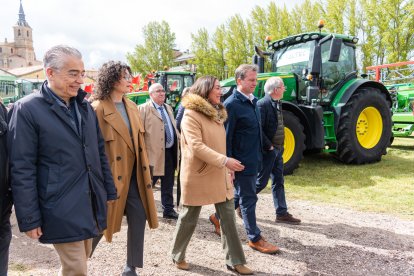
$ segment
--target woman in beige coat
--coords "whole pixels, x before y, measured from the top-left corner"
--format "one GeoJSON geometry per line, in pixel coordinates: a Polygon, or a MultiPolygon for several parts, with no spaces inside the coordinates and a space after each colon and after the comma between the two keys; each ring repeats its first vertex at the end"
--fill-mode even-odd
{"type": "MultiPolygon", "coordinates": [[[[111,61],[106,63],[100,68],[98,76],[98,89],[93,98],[92,106],[94,107],[105,142],[105,147],[111,170],[117,190],[118,198],[114,203],[109,206],[107,216],[107,228],[104,232],[107,241],[111,243],[113,234],[120,231],[123,214],[126,214],[128,226],[127,243],[127,263],[122,275],[137,275],[134,268],[143,266],[143,253],[145,226],[147,220],[150,228],[158,228],[157,212],[154,200],[149,165],[144,139],[144,131],[137,106],[124,96],[131,86],[131,68],[124,63],[111,61]]],[[[95,246],[99,240],[99,238],[94,241],[95,246]]]]}
{"type": "Polygon", "coordinates": [[[185,260],[185,252],[195,228],[201,209],[202,205],[214,204],[217,212],[221,219],[222,243],[226,259],[227,268],[242,274],[252,274],[251,270],[245,266],[246,262],[241,243],[237,232],[234,214],[233,187],[230,172],[235,171],[240,171],[245,168],[235,159],[226,157],[226,135],[223,123],[227,117],[226,110],[220,101],[221,89],[219,82],[215,77],[207,76],[198,79],[192,87],[189,94],[181,100],[185,110],[181,125],[181,183],[183,207],[178,219],[174,235],[171,256],[178,269],[189,270],[189,265],[185,260]]]}

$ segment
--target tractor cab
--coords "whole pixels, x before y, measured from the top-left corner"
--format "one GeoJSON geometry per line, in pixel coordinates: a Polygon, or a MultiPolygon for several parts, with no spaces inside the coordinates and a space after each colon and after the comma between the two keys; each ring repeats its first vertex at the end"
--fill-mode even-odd
{"type": "Polygon", "coordinates": [[[259,68],[261,64],[260,60],[266,56],[270,56],[271,66],[271,71],[282,73],[292,73],[296,76],[297,82],[297,103],[310,104],[315,101],[322,105],[330,103],[338,90],[342,87],[343,83],[351,78],[356,78],[356,51],[355,49],[358,39],[354,37],[343,35],[313,32],[296,35],[272,42],[268,40],[268,49],[271,52],[264,52],[256,47],[256,52],[259,68]]]}
{"type": "Polygon", "coordinates": [[[166,92],[166,103],[172,106],[174,111],[178,105],[180,101],[182,92],[183,92],[184,88],[192,86],[194,82],[195,77],[195,73],[191,72],[176,72],[162,71],[158,71],[155,75],[155,82],[160,83],[164,88],[166,92]]]}
{"type": "Polygon", "coordinates": [[[176,110],[180,101],[182,92],[183,92],[184,88],[192,86],[194,82],[195,78],[195,73],[191,72],[165,71],[159,71],[149,74],[145,77],[144,86],[141,91],[127,94],[128,98],[135,102],[137,104],[142,104],[149,100],[149,96],[148,91],[149,87],[154,83],[160,83],[163,87],[166,92],[166,103],[172,106],[173,110],[176,110]]]}

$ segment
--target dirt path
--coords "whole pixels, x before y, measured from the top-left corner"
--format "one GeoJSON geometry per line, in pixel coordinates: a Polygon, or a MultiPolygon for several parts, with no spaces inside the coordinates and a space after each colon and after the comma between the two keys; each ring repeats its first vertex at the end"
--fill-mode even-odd
{"type": "MultiPolygon", "coordinates": [[[[274,223],[273,203],[270,194],[260,194],[257,208],[258,224],[267,240],[277,244],[282,250],[280,254],[272,255],[265,255],[252,250],[246,244],[246,237],[241,220],[237,218],[238,227],[249,266],[259,275],[414,275],[414,221],[405,221],[391,216],[359,212],[352,210],[333,207],[326,205],[316,205],[303,201],[288,201],[290,213],[302,219],[302,224],[295,226],[274,223]]],[[[175,222],[162,219],[162,213],[159,211],[160,227],[155,230],[147,230],[146,236],[144,269],[139,271],[140,275],[235,275],[226,269],[219,239],[213,232],[208,216],[214,209],[210,206],[205,206],[202,211],[196,231],[189,246],[186,258],[192,269],[188,272],[179,271],[173,266],[168,254],[175,222]]],[[[16,223],[13,218],[13,237],[11,246],[10,267],[9,275],[56,275],[59,265],[58,259],[52,247],[31,240],[18,232],[16,223]]],[[[116,235],[112,244],[101,242],[89,264],[89,275],[120,275],[126,259],[126,223],[124,222],[121,232],[116,235]]],[[[160,198],[159,191],[156,191],[156,200],[160,198]]]]}

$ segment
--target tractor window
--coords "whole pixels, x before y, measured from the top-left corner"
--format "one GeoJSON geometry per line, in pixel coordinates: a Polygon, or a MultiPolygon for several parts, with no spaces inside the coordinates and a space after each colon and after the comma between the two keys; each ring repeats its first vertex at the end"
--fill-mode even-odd
{"type": "Polygon", "coordinates": [[[328,42],[323,44],[321,48],[322,60],[322,70],[321,74],[324,81],[324,88],[327,90],[332,90],[338,82],[345,78],[347,74],[356,70],[355,63],[355,51],[353,47],[342,43],[341,51],[338,62],[332,62],[328,61],[329,58],[330,42],[328,42]]]}
{"type": "Polygon", "coordinates": [[[170,92],[178,92],[183,90],[183,81],[182,76],[179,75],[175,76],[171,75],[167,75],[167,93],[170,92]]]}
{"type": "Polygon", "coordinates": [[[273,56],[273,61],[272,66],[273,71],[278,72],[289,73],[291,72],[300,75],[302,74],[302,70],[308,68],[308,63],[310,54],[313,49],[314,45],[314,41],[307,41],[309,42],[292,45],[285,48],[282,48],[276,51],[273,56]]]}
{"type": "Polygon", "coordinates": [[[189,87],[193,85],[193,77],[191,76],[184,76],[184,88],[187,87],[189,87]]]}

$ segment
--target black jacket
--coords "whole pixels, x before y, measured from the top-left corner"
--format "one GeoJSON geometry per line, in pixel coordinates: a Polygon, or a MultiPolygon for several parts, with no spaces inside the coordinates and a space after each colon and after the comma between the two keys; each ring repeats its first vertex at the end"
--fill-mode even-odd
{"type": "Polygon", "coordinates": [[[271,148],[272,144],[272,140],[277,130],[278,125],[276,104],[267,93],[264,98],[260,99],[257,104],[260,111],[261,116],[263,139],[263,151],[267,151],[271,148]]]}
{"type": "Polygon", "coordinates": [[[20,231],[25,232],[41,226],[43,234],[39,240],[44,243],[61,243],[79,241],[95,237],[106,228],[107,200],[116,199],[116,192],[112,176],[105,153],[104,143],[95,113],[90,105],[83,97],[87,94],[80,89],[76,98],[81,118],[81,135],[46,87],[46,81],[40,91],[25,97],[14,104],[9,126],[8,139],[11,179],[11,184],[14,200],[16,214],[20,231]]]}
{"type": "Polygon", "coordinates": [[[8,171],[7,148],[6,144],[7,138],[7,110],[1,102],[0,104],[0,216],[2,217],[7,214],[10,213],[12,201],[10,188],[8,180],[8,171]]]}

